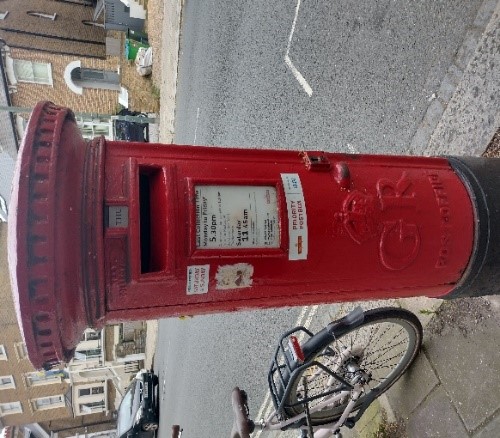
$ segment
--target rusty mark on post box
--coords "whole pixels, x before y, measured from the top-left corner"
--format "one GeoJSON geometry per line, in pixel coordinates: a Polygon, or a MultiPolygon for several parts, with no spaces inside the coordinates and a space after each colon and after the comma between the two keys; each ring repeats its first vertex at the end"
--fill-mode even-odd
{"type": "Polygon", "coordinates": [[[250,287],[252,286],[254,269],[252,265],[245,263],[239,263],[232,265],[219,266],[216,276],[216,281],[217,283],[216,288],[220,290],[235,289],[250,287]]]}

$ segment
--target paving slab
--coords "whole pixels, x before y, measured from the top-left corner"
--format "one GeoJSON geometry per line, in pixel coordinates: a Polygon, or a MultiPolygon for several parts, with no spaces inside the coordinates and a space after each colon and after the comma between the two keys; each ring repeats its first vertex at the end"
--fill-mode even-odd
{"type": "Polygon", "coordinates": [[[484,319],[471,308],[471,315],[460,313],[456,319],[450,319],[450,326],[444,327],[442,332],[437,336],[430,335],[425,341],[427,354],[430,359],[439,379],[445,387],[457,411],[469,431],[474,431],[500,408],[500,358],[498,353],[500,349],[500,320],[493,310],[491,315],[485,315],[484,319]]]}
{"type": "Polygon", "coordinates": [[[396,412],[397,416],[406,420],[440,383],[430,364],[424,352],[421,352],[411,367],[386,394],[390,404],[396,412]]]}
{"type": "Polygon", "coordinates": [[[440,386],[425,400],[410,418],[407,424],[407,432],[408,438],[436,438],[440,437],[449,438],[462,438],[469,437],[469,435],[449,398],[443,388],[440,386]]]}

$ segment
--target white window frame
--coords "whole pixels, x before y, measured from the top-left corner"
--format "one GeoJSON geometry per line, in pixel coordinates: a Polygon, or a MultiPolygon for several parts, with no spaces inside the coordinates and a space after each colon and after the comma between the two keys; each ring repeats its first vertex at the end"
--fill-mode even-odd
{"type": "Polygon", "coordinates": [[[4,361],[8,360],[7,353],[5,348],[4,345],[0,344],[0,360],[4,360],[4,361]]]}
{"type": "Polygon", "coordinates": [[[85,385],[79,386],[75,389],[77,389],[78,397],[80,399],[90,398],[94,398],[99,397],[105,394],[106,389],[104,384],[96,384],[98,383],[91,385],[85,385]],[[81,394],[82,390],[88,390],[90,393],[86,395],[81,394]],[[98,392],[92,393],[95,388],[98,392]]]}
{"type": "Polygon", "coordinates": [[[17,401],[16,402],[12,402],[0,403],[0,416],[19,414],[23,413],[21,402],[17,401]]]}
{"type": "Polygon", "coordinates": [[[23,342],[19,342],[15,343],[15,348],[16,354],[19,360],[23,360],[28,358],[28,354],[26,344],[23,342]]]}
{"type": "Polygon", "coordinates": [[[63,395],[53,395],[55,396],[50,396],[37,398],[32,400],[31,403],[34,411],[42,411],[64,407],[65,407],[65,403],[63,395]]]}
{"type": "Polygon", "coordinates": [[[95,414],[95,413],[104,412],[106,409],[106,404],[105,400],[98,400],[92,401],[80,402],[78,406],[78,410],[80,414],[80,415],[95,414]]]}
{"type": "Polygon", "coordinates": [[[81,342],[86,341],[100,341],[102,338],[102,330],[98,330],[90,329],[90,328],[85,330],[82,336],[81,342]]]}
{"type": "Polygon", "coordinates": [[[94,27],[103,28],[104,30],[105,26],[104,23],[97,22],[88,20],[82,20],[82,23],[85,25],[94,27]]]}
{"type": "Polygon", "coordinates": [[[0,376],[0,390],[10,389],[14,389],[16,388],[15,381],[13,375],[7,375],[3,376],[0,376]]]}
{"type": "Polygon", "coordinates": [[[25,376],[26,385],[29,387],[40,386],[57,383],[61,383],[62,379],[61,376],[51,375],[47,376],[43,375],[43,371],[36,371],[34,372],[26,373],[25,376]]]}
{"type": "Polygon", "coordinates": [[[35,11],[28,11],[27,14],[31,16],[47,19],[49,19],[53,21],[57,18],[57,13],[51,14],[35,11]]]}
{"type": "Polygon", "coordinates": [[[108,400],[107,397],[107,390],[106,381],[101,382],[97,382],[80,385],[73,387],[73,405],[75,409],[75,415],[78,416],[107,411],[108,400]],[[81,394],[84,390],[89,390],[89,394],[81,394]],[[92,393],[94,389],[96,393],[92,393]]]}
{"type": "Polygon", "coordinates": [[[32,83],[36,84],[53,86],[52,68],[51,63],[43,62],[14,58],[13,61],[14,72],[17,82],[28,83],[32,83]],[[46,66],[47,70],[47,82],[34,79],[35,80],[31,80],[23,78],[19,78],[17,73],[18,71],[16,67],[16,63],[30,63],[32,68],[34,64],[40,64],[46,66]]]}

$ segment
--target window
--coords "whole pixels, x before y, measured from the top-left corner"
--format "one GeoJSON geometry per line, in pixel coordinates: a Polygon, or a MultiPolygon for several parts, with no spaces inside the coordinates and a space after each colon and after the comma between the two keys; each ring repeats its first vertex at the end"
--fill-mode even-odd
{"type": "Polygon", "coordinates": [[[83,335],[82,336],[82,341],[99,340],[101,339],[101,331],[96,331],[92,329],[86,329],[83,335]]]}
{"type": "Polygon", "coordinates": [[[17,401],[18,402],[14,402],[0,403],[0,415],[3,416],[14,414],[18,414],[23,412],[21,403],[17,401]]]}
{"type": "MultiPolygon", "coordinates": [[[[110,117],[101,117],[97,118],[87,117],[77,117],[77,123],[81,131],[84,138],[89,139],[93,139],[98,136],[104,135],[106,139],[113,140],[112,134],[113,136],[112,127],[113,125],[110,117]]],[[[100,339],[100,333],[99,335],[93,339],[100,339]]],[[[87,336],[87,338],[83,340],[90,340],[87,336]]]]}
{"type": "Polygon", "coordinates": [[[0,376],[0,390],[7,389],[14,389],[15,387],[15,383],[14,379],[12,375],[8,375],[10,376],[0,376]]]}
{"type": "Polygon", "coordinates": [[[19,360],[26,359],[28,356],[26,345],[22,342],[19,342],[15,344],[15,349],[17,356],[19,360]]]}
{"type": "Polygon", "coordinates": [[[57,383],[61,382],[61,378],[65,377],[64,370],[51,370],[47,371],[37,371],[29,373],[25,375],[27,386],[37,386],[49,384],[57,383]]]}
{"type": "Polygon", "coordinates": [[[79,404],[79,409],[81,413],[86,414],[90,414],[96,412],[101,412],[105,409],[105,405],[104,401],[99,401],[97,402],[90,402],[82,404],[79,404]]]}
{"type": "Polygon", "coordinates": [[[105,393],[104,392],[104,387],[102,386],[96,386],[98,387],[80,388],[79,391],[79,397],[83,397],[101,394],[105,393]]]}
{"type": "Polygon", "coordinates": [[[57,16],[57,14],[56,13],[52,14],[49,14],[40,12],[32,11],[28,11],[27,14],[33,16],[46,19],[55,20],[57,16]]]}
{"type": "Polygon", "coordinates": [[[80,361],[85,361],[95,359],[97,359],[101,357],[102,350],[99,347],[95,349],[79,350],[75,352],[74,356],[75,360],[80,361]]]}
{"type": "Polygon", "coordinates": [[[7,360],[7,354],[4,346],[0,344],[0,360],[7,360]]]}
{"type": "Polygon", "coordinates": [[[48,63],[29,61],[17,59],[13,59],[13,65],[16,79],[21,82],[25,82],[52,85],[52,77],[51,64],[48,63]]]}
{"type": "Polygon", "coordinates": [[[58,395],[54,396],[46,397],[34,399],[32,402],[34,410],[44,410],[57,408],[65,406],[64,399],[62,395],[58,395]]]}

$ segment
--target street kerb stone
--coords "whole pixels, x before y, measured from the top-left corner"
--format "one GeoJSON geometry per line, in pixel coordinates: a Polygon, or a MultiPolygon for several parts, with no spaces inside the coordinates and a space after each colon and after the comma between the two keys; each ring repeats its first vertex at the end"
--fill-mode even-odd
{"type": "Polygon", "coordinates": [[[146,369],[154,369],[154,356],[157,343],[158,325],[158,320],[147,320],[146,323],[146,339],[145,356],[144,365],[146,369]]]}
{"type": "MultiPolygon", "coordinates": [[[[477,45],[471,60],[468,62],[461,81],[446,108],[440,121],[432,135],[425,153],[430,154],[480,155],[485,149],[500,123],[500,97],[498,91],[500,87],[500,76],[498,72],[500,61],[500,2],[498,2],[489,22],[477,45]]],[[[470,36],[464,43],[464,47],[474,44],[475,37],[470,36]]],[[[465,56],[465,49],[460,53],[465,56]]]]}

